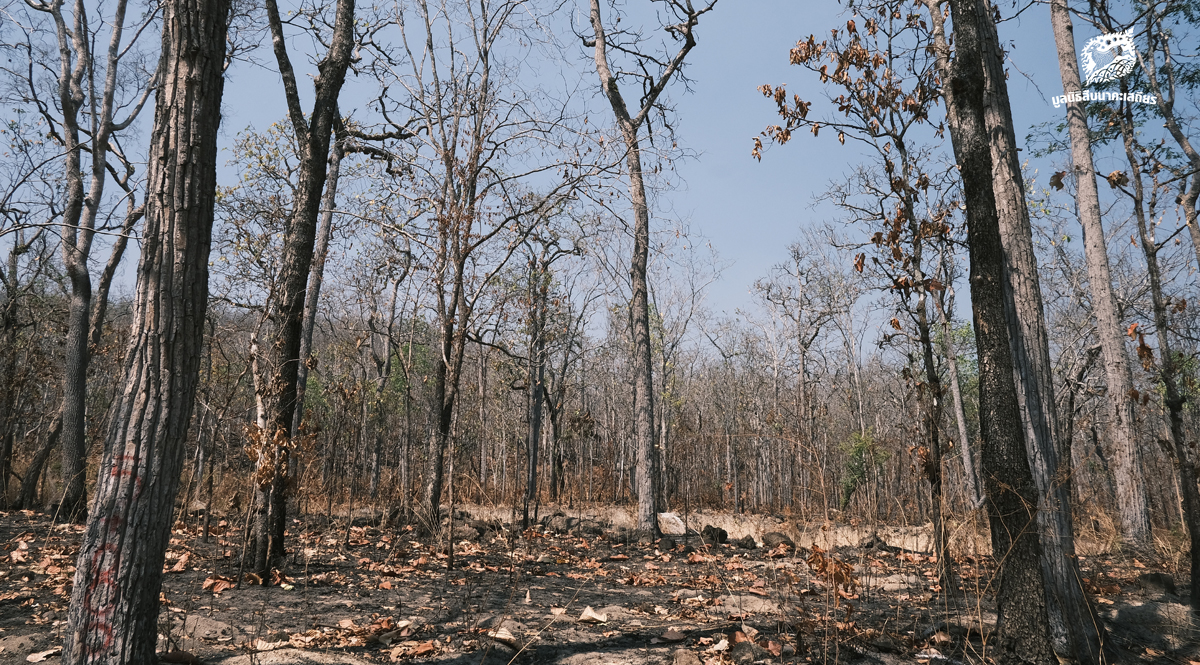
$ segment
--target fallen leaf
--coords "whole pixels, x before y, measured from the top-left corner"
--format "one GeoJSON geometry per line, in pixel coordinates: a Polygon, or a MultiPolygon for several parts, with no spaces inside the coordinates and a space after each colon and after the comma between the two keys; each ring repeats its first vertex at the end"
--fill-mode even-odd
{"type": "Polygon", "coordinates": [[[256,651],[269,651],[290,645],[290,640],[283,640],[271,642],[261,639],[256,639],[253,645],[256,651]]]}
{"type": "Polygon", "coordinates": [[[508,629],[501,627],[499,629],[488,631],[487,635],[496,641],[511,645],[516,644],[516,638],[508,629]]]}
{"type": "Polygon", "coordinates": [[[62,651],[62,647],[60,645],[49,650],[41,652],[31,653],[26,657],[26,661],[32,663],[43,662],[50,656],[58,653],[62,651]]]}
{"type": "Polygon", "coordinates": [[[594,623],[606,623],[607,619],[606,615],[597,613],[591,606],[586,606],[578,620],[579,622],[594,623]]]}
{"type": "Polygon", "coordinates": [[[224,591],[235,586],[234,582],[228,578],[221,576],[210,576],[203,583],[203,589],[211,591],[214,595],[218,595],[224,591]]]}
{"type": "Polygon", "coordinates": [[[436,647],[432,641],[428,641],[418,645],[412,653],[413,656],[422,656],[434,652],[436,647]]]}
{"type": "Polygon", "coordinates": [[[767,649],[769,653],[776,657],[780,657],[782,652],[782,645],[778,642],[772,640],[767,642],[767,649]]]}

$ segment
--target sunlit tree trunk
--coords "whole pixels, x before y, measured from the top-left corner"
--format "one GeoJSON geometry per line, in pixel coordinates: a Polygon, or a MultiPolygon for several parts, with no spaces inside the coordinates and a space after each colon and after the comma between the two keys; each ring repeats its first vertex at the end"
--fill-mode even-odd
{"type": "MultiPolygon", "coordinates": [[[[1106,243],[1101,219],[1100,204],[1084,102],[1066,102],[1067,126],[1071,141],[1071,155],[1076,185],[1076,197],[1082,230],[1092,308],[1097,324],[1097,333],[1101,346],[1107,386],[1105,396],[1110,421],[1107,429],[1113,445],[1118,507],[1126,541],[1138,549],[1148,547],[1150,538],[1150,521],[1141,463],[1140,450],[1135,433],[1132,377],[1123,340],[1121,320],[1112,286],[1106,243]]],[[[1072,22],[1066,0],[1052,0],[1050,13],[1058,54],[1059,67],[1064,91],[1082,90],[1077,64],[1072,22]]]]}
{"type": "Polygon", "coordinates": [[[96,492],[76,566],[62,662],[74,665],[85,662],[155,664],[161,578],[200,365],[208,291],[208,261],[214,212],[218,133],[229,5],[228,0],[175,0],[164,4],[160,86],[150,147],[147,211],[133,312],[132,336],[125,360],[123,385],[105,447],[96,492]]]}

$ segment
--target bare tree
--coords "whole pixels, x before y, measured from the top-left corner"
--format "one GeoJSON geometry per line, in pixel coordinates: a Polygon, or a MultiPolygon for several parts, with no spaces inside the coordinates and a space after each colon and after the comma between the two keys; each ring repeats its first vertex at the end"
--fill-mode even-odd
{"type": "Polygon", "coordinates": [[[303,109],[297,80],[287,48],[286,37],[276,0],[267,0],[266,9],[276,62],[283,81],[290,125],[295,138],[299,161],[297,180],[279,267],[278,288],[270,307],[272,338],[262,357],[260,388],[263,410],[253,443],[258,458],[256,476],[257,490],[254,512],[252,568],[265,577],[273,565],[285,556],[284,546],[292,428],[297,405],[297,383],[304,324],[305,303],[328,168],[328,160],[334,124],[338,119],[338,98],[354,54],[355,0],[337,0],[326,53],[319,63],[312,110],[306,115],[303,109]]]}
{"type": "MultiPolygon", "coordinates": [[[[1067,125],[1072,146],[1071,155],[1077,202],[1085,249],[1093,315],[1096,319],[1107,384],[1106,398],[1110,420],[1109,433],[1115,454],[1117,498],[1125,539],[1136,548],[1145,548],[1150,542],[1150,521],[1142,470],[1140,447],[1136,439],[1133,404],[1133,384],[1122,334],[1122,324],[1113,290],[1092,152],[1092,148],[1084,103],[1067,101],[1067,125]]],[[[1051,0],[1051,19],[1057,48],[1060,73],[1065,91],[1081,90],[1072,23],[1066,0],[1051,0]]]]}
{"type": "Polygon", "coordinates": [[[149,163],[147,212],[130,344],[125,360],[124,385],[106,441],[95,497],[76,566],[62,662],[74,665],[88,662],[155,663],[162,570],[174,516],[174,505],[199,372],[208,288],[208,261],[214,210],[217,150],[229,4],[224,0],[182,0],[164,3],[161,69],[149,163]]]}
{"type": "Polygon", "coordinates": [[[630,269],[633,295],[630,305],[630,320],[634,345],[634,378],[635,442],[638,459],[636,484],[638,497],[637,530],[650,539],[658,534],[656,498],[660,495],[658,485],[661,481],[661,452],[655,440],[652,364],[647,276],[650,238],[649,210],[643,173],[641,135],[651,114],[658,107],[660,95],[684,64],[687,55],[696,45],[695,29],[702,15],[712,10],[717,0],[696,7],[691,0],[668,0],[663,4],[678,23],[663,27],[680,44],[677,51],[665,61],[637,51],[638,44],[628,45],[622,42],[631,33],[606,26],[601,13],[600,0],[590,0],[590,35],[584,39],[585,46],[594,47],[594,60],[602,91],[610,105],[626,149],[625,157],[634,219],[634,249],[630,269]],[[628,106],[618,84],[621,76],[633,77],[643,85],[638,107],[628,106]],[[636,63],[629,71],[614,69],[609,60],[617,53],[632,55],[636,63]]]}
{"type": "Polygon", "coordinates": [[[87,383],[93,333],[102,326],[112,277],[123,254],[130,231],[143,212],[134,202],[134,166],[121,147],[120,135],[133,125],[154,87],[153,74],[143,69],[143,54],[136,49],[138,37],[157,20],[157,12],[147,12],[127,26],[128,0],[119,0],[105,24],[109,25],[108,44],[103,54],[94,53],[96,26],[89,20],[87,3],[77,0],[68,11],[62,0],[26,3],[35,13],[47,16],[53,27],[55,48],[51,57],[57,57],[57,72],[52,72],[31,38],[41,30],[26,27],[27,41],[13,50],[24,50],[20,60],[25,72],[8,71],[20,77],[25,93],[20,101],[32,107],[43,117],[50,137],[62,147],[63,198],[61,212],[48,216],[59,220],[63,264],[70,287],[61,419],[63,494],[59,503],[63,515],[75,520],[85,511],[87,383]],[[94,293],[89,263],[97,232],[116,233],[108,264],[94,293]],[[129,209],[121,225],[106,228],[104,211],[111,203],[104,195],[109,176],[123,191],[129,209]],[[41,87],[49,81],[54,85],[54,97],[43,99],[41,87]]]}

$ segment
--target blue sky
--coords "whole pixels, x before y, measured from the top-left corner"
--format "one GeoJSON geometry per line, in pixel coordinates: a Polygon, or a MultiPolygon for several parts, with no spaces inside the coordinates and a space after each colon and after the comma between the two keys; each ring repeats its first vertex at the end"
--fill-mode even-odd
{"type": "MultiPolygon", "coordinates": [[[[660,197],[660,214],[682,220],[711,243],[726,266],[721,278],[709,287],[707,302],[717,313],[748,307],[750,286],[772,266],[786,258],[786,245],[799,238],[802,227],[837,218],[837,212],[825,204],[814,206],[814,197],[850,170],[860,157],[852,147],[839,145],[831,133],[798,136],[788,145],[770,150],[760,164],[750,156],[751,141],[765,126],[777,122],[773,105],[755,90],[760,83],[784,84],[807,100],[823,99],[822,86],[813,74],[788,64],[788,52],[798,39],[845,24],[845,6],[836,2],[802,2],[795,0],[723,0],[701,23],[686,75],[692,80],[690,94],[677,85],[668,93],[677,112],[677,132],[681,145],[697,155],[676,164],[683,181],[660,197]]],[[[1007,43],[1015,39],[1009,83],[1019,139],[1030,127],[1064,112],[1050,106],[1049,97],[1061,91],[1047,9],[1036,5],[1020,17],[1001,24],[1001,37],[1007,43]]],[[[260,128],[284,116],[282,89],[276,73],[244,66],[231,69],[226,94],[222,144],[230,145],[238,132],[249,126],[260,128]]],[[[1077,26],[1077,38],[1081,43],[1096,32],[1089,26],[1077,26]]],[[[222,182],[229,183],[234,175],[223,168],[222,182]]],[[[302,92],[310,99],[312,86],[302,82],[302,92]]],[[[351,81],[351,93],[367,83],[351,81]]]]}

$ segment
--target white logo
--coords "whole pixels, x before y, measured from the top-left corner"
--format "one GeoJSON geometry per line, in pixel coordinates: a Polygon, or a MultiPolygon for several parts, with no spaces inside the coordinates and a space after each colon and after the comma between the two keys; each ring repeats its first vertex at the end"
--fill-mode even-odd
{"type": "Polygon", "coordinates": [[[1081,51],[1083,72],[1085,76],[1085,85],[1114,81],[1131,73],[1136,65],[1137,54],[1130,31],[1097,36],[1086,43],[1081,51]]]}

